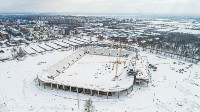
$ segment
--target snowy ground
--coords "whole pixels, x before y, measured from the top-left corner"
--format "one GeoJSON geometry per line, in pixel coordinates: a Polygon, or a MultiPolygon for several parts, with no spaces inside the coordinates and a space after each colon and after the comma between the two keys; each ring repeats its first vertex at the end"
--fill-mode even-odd
{"type": "Polygon", "coordinates": [[[128,95],[125,94],[119,98],[111,97],[108,99],[101,97],[86,95],[82,94],[78,94],[71,92],[60,90],[52,90],[47,87],[45,89],[37,84],[35,80],[38,72],[57,62],[73,51],[65,51],[61,52],[57,51],[53,51],[52,53],[46,53],[42,55],[38,55],[33,57],[29,56],[23,61],[18,61],[14,60],[12,61],[0,62],[0,112],[45,112],[57,112],[83,111],[83,106],[86,99],[91,98],[95,107],[98,112],[155,112],[157,111],[160,112],[176,111],[181,112],[200,112],[200,65],[191,65],[191,63],[180,63],[180,61],[175,60],[151,54],[141,53],[143,55],[147,55],[148,59],[151,64],[155,64],[159,68],[155,71],[151,70],[152,76],[152,84],[151,82],[147,88],[146,85],[135,85],[132,92],[130,90],[128,95]],[[77,98],[80,99],[80,103],[79,107],[77,98]]]}

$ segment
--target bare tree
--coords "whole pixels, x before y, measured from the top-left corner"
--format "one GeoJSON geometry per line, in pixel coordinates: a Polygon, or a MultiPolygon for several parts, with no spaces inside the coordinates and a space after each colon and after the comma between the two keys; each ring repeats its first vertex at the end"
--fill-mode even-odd
{"type": "Polygon", "coordinates": [[[88,100],[86,100],[84,106],[85,112],[94,112],[95,110],[93,103],[94,102],[90,99],[88,100]]]}
{"type": "Polygon", "coordinates": [[[19,49],[15,48],[11,49],[12,57],[14,59],[23,58],[26,54],[24,50],[20,47],[19,49]]]}
{"type": "Polygon", "coordinates": [[[23,51],[21,47],[20,46],[18,53],[18,55],[20,58],[25,56],[26,54],[24,50],[23,51]]]}
{"type": "Polygon", "coordinates": [[[18,58],[17,57],[17,49],[16,48],[12,48],[11,51],[13,60],[14,59],[18,58]]]}
{"type": "MultiPolygon", "coordinates": [[[[165,34],[162,34],[157,36],[149,37],[153,39],[155,38],[159,38],[159,40],[151,41],[153,42],[148,42],[148,46],[150,50],[150,52],[163,55],[169,57],[177,58],[181,60],[190,61],[188,62],[198,63],[198,62],[200,59],[199,52],[200,52],[199,48],[200,44],[200,38],[198,38],[194,35],[190,34],[178,33],[169,33],[165,34]]],[[[142,47],[146,47],[147,46],[143,46],[140,44],[142,47]]],[[[146,38],[143,38],[143,40],[146,40],[146,38]]],[[[142,41],[142,37],[140,40],[142,41]]]]}

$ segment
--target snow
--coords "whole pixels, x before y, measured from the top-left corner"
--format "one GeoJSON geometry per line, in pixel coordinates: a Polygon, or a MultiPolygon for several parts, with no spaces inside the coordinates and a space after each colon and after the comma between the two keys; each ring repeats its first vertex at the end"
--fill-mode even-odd
{"type": "Polygon", "coordinates": [[[40,43],[42,44],[38,44],[38,46],[46,50],[47,51],[52,51],[54,49],[48,46],[44,44],[46,43],[40,43]]]}
{"type": "Polygon", "coordinates": [[[174,32],[179,32],[193,34],[198,34],[199,35],[200,34],[200,30],[186,29],[181,27],[179,28],[178,29],[173,31],[174,32]]]}
{"type": "Polygon", "coordinates": [[[70,45],[77,46],[75,45],[79,45],[73,42],[71,42],[67,40],[61,40],[64,42],[70,45]]]}
{"type": "MultiPolygon", "coordinates": [[[[128,69],[130,65],[131,59],[126,59],[122,57],[121,58],[120,63],[118,66],[118,71],[116,71],[116,64],[115,64],[119,57],[103,56],[102,57],[103,48],[100,48],[96,49],[97,55],[91,55],[87,54],[85,57],[85,52],[86,52],[88,48],[83,48],[77,50],[62,60],[48,68],[47,70],[43,70],[38,76],[39,80],[40,80],[46,83],[50,83],[69,86],[81,88],[86,88],[88,89],[109,92],[123,91],[132,86],[133,82],[133,77],[128,77],[127,74],[128,69]],[[87,79],[91,79],[91,82],[88,82],[87,79]],[[88,68],[92,68],[92,70],[88,71],[88,68]],[[96,60],[100,60],[97,63],[96,60]],[[97,50],[100,50],[99,53],[97,50]],[[78,69],[79,71],[76,70],[78,69]],[[117,76],[118,78],[115,77],[117,76]]],[[[126,51],[122,50],[122,55],[126,53],[126,51]]],[[[118,50],[113,50],[113,52],[118,52],[118,50]]],[[[129,56],[129,58],[134,58],[131,56],[129,56]]]]}
{"type": "MultiPolygon", "coordinates": [[[[89,42],[87,43],[91,42],[90,39],[89,40],[87,36],[83,36],[83,38],[76,38],[78,39],[85,42],[89,42]]],[[[91,37],[92,40],[94,37],[91,37]]]]}
{"type": "MultiPolygon", "coordinates": [[[[81,87],[89,88],[93,89],[95,88],[96,89],[108,91],[112,89],[115,90],[113,89],[127,88],[128,85],[128,87],[132,84],[133,80],[129,79],[131,78],[127,76],[126,71],[123,71],[122,71],[125,65],[124,64],[120,64],[119,67],[118,76],[119,74],[119,81],[116,83],[117,80],[114,81],[113,79],[115,78],[116,74],[116,66],[115,64],[110,62],[111,60],[112,62],[116,61],[116,58],[114,57],[103,56],[95,55],[87,55],[85,56],[79,60],[68,69],[62,74],[55,78],[54,81],[58,83],[59,82],[69,82],[66,84],[71,85],[75,85],[81,87]],[[121,87],[117,88],[116,86],[118,86],[116,84],[118,84],[121,87]],[[125,73],[123,75],[120,75],[122,73],[123,72],[125,73]],[[86,81],[89,79],[90,79],[90,81],[86,81]],[[89,68],[90,70],[87,69],[89,68]]],[[[121,61],[126,61],[122,58],[121,57],[121,61]]]]}
{"type": "Polygon", "coordinates": [[[3,50],[4,53],[0,53],[0,60],[3,60],[7,59],[12,58],[12,57],[11,49],[9,48],[1,48],[0,50],[3,50]]]}
{"type": "Polygon", "coordinates": [[[58,45],[66,48],[70,46],[69,44],[64,43],[61,41],[54,41],[54,43],[58,45]]]}
{"type": "Polygon", "coordinates": [[[39,53],[44,52],[45,52],[45,50],[41,48],[36,44],[32,44],[30,45],[33,50],[39,53]]]}
{"type": "Polygon", "coordinates": [[[10,112],[10,111],[5,103],[4,104],[0,104],[0,110],[3,112],[10,112]]]}
{"type": "Polygon", "coordinates": [[[55,49],[61,49],[62,47],[55,44],[51,42],[47,42],[49,43],[44,44],[55,49]]]}
{"type": "Polygon", "coordinates": [[[29,55],[34,54],[36,54],[36,51],[32,49],[32,48],[28,46],[29,47],[24,47],[25,52],[29,54],[29,55]]]}
{"type": "Polygon", "coordinates": [[[69,41],[80,44],[84,44],[84,42],[81,42],[74,39],[70,39],[69,41]]]}
{"type": "Polygon", "coordinates": [[[138,71],[138,75],[136,76],[138,80],[139,79],[148,80],[149,79],[148,70],[148,61],[147,57],[141,57],[143,56],[139,57],[141,59],[138,59],[134,62],[136,63],[135,70],[138,71]]]}
{"type": "Polygon", "coordinates": [[[73,41],[79,44],[84,44],[86,43],[80,40],[77,40],[76,38],[74,39],[70,39],[73,41]]]}
{"type": "Polygon", "coordinates": [[[78,44],[74,42],[69,41],[66,43],[70,43],[69,44],[74,46],[78,45],[78,44]]]}
{"type": "MultiPolygon", "coordinates": [[[[121,94],[119,99],[111,95],[108,100],[103,96],[101,97],[79,94],[67,91],[53,89],[52,91],[48,86],[44,89],[42,86],[38,86],[36,79],[38,73],[43,69],[47,68],[52,65],[63,59],[68,55],[72,53],[72,51],[54,51],[51,53],[46,53],[42,55],[38,55],[33,57],[29,55],[24,61],[20,61],[14,60],[10,61],[0,62],[0,112],[42,112],[46,111],[49,112],[53,112],[57,111],[62,112],[83,111],[83,105],[87,99],[91,98],[95,107],[98,112],[132,112],[130,111],[139,112],[166,112],[171,111],[192,112],[190,111],[196,112],[200,111],[200,66],[199,64],[194,64],[190,67],[191,63],[183,62],[168,58],[163,58],[157,55],[151,54],[144,52],[140,52],[140,56],[147,56],[150,64],[156,64],[157,71],[150,71],[152,75],[152,82],[147,86],[142,84],[140,85],[134,85],[133,91],[129,90],[129,94],[121,94]],[[175,72],[180,69],[184,69],[184,72],[175,72]],[[47,62],[39,65],[37,64],[41,62],[47,62]],[[78,98],[80,103],[78,109],[78,98]]],[[[89,70],[94,72],[91,67],[86,71],[76,70],[76,65],[72,66],[71,71],[66,72],[66,74],[72,74],[76,72],[85,72],[89,73],[89,70]]],[[[111,76],[108,76],[108,79],[101,74],[99,78],[107,80],[111,80],[111,76]]],[[[87,55],[82,61],[86,62],[91,55],[87,55]]],[[[105,64],[95,64],[95,69],[105,64]]],[[[79,69],[85,69],[85,66],[92,66],[85,64],[79,69]]],[[[111,60],[107,56],[104,61],[111,60]]],[[[95,82],[95,80],[93,76],[94,81],[88,78],[88,81],[95,82]]],[[[77,75],[80,76],[79,81],[83,76],[77,75]]],[[[100,61],[98,60],[90,60],[93,61],[100,61]]],[[[97,56],[93,56],[94,59],[97,56]]]]}

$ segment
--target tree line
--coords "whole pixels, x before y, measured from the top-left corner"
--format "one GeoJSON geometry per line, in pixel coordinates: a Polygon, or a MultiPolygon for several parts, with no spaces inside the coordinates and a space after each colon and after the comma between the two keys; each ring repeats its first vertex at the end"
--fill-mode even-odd
{"type": "Polygon", "coordinates": [[[175,58],[191,62],[196,63],[198,63],[200,60],[200,38],[199,38],[196,36],[191,34],[179,33],[163,33],[160,35],[154,36],[150,36],[147,38],[142,38],[138,39],[139,41],[139,45],[143,47],[145,49],[143,50],[148,50],[152,53],[155,53],[160,54],[166,56],[175,57],[175,58]],[[145,39],[145,43],[144,41],[145,39]],[[149,41],[150,40],[152,41],[149,41]]]}

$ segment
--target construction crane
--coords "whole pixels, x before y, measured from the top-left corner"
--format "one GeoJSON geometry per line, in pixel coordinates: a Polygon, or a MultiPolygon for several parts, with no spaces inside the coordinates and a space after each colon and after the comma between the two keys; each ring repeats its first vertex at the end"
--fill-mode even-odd
{"type": "Polygon", "coordinates": [[[120,40],[120,48],[118,57],[116,61],[102,62],[80,62],[77,64],[87,64],[100,63],[111,63],[116,64],[116,72],[115,79],[119,80],[118,79],[118,72],[119,64],[123,63],[121,62],[125,63],[127,61],[120,61],[120,58],[122,50],[122,46],[121,39],[120,40]]]}
{"type": "Polygon", "coordinates": [[[101,63],[111,63],[116,64],[116,72],[115,79],[118,79],[118,68],[119,64],[127,62],[125,61],[120,61],[120,59],[118,57],[116,61],[100,62],[80,62],[77,64],[88,64],[101,63]]]}
{"type": "Polygon", "coordinates": [[[117,58],[116,65],[116,76],[115,76],[117,79],[118,82],[118,67],[121,62],[120,59],[122,49],[121,40],[119,36],[120,45],[119,58],[117,58]]]}

